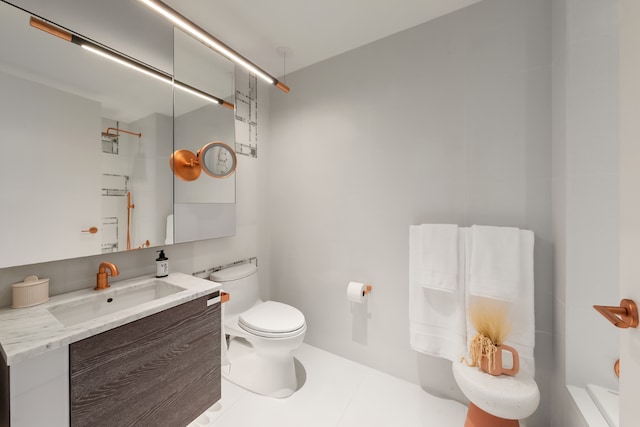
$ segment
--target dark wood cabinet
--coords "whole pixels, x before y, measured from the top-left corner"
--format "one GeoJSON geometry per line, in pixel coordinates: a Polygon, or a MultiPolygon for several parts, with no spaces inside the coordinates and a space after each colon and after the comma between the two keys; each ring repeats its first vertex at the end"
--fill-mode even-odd
{"type": "Polygon", "coordinates": [[[10,427],[10,394],[9,371],[9,367],[1,356],[0,357],[0,427],[10,427]]]}
{"type": "Polygon", "coordinates": [[[112,427],[117,426],[185,426],[221,398],[220,356],[220,302],[207,306],[207,300],[218,295],[214,294],[197,299],[72,344],[69,348],[70,368],[70,426],[112,427]]]}

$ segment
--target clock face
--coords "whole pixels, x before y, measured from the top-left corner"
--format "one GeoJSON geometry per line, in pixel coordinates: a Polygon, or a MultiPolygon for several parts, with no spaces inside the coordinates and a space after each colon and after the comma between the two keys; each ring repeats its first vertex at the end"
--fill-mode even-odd
{"type": "Polygon", "coordinates": [[[205,173],[215,178],[225,178],[233,174],[237,165],[237,158],[233,149],[229,146],[221,142],[210,142],[198,151],[198,157],[205,173]]]}

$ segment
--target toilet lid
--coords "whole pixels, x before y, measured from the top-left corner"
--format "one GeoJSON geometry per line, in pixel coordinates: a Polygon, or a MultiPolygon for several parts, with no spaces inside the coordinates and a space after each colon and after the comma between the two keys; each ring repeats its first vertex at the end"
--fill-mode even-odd
{"type": "Polygon", "coordinates": [[[305,319],[303,314],[297,309],[289,305],[273,301],[267,301],[257,305],[243,313],[239,316],[238,321],[239,326],[248,332],[263,336],[271,336],[279,334],[284,334],[288,335],[301,329],[305,326],[305,319]]]}
{"type": "Polygon", "coordinates": [[[218,282],[224,282],[238,280],[243,278],[249,276],[257,271],[257,265],[250,263],[246,263],[235,266],[222,269],[211,273],[210,276],[210,280],[218,282]]]}

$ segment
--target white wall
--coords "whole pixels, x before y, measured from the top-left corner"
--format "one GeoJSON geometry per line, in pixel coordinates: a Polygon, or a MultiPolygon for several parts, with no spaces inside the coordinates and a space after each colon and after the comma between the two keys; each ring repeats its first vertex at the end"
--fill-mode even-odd
{"type": "Polygon", "coordinates": [[[619,63],[618,0],[580,1],[567,1],[567,43],[565,188],[566,242],[566,335],[567,383],[580,386],[590,382],[617,389],[617,380],[613,373],[613,364],[618,357],[618,333],[606,320],[591,307],[595,304],[616,305],[619,301],[619,164],[619,63]],[[594,339],[599,342],[594,347],[594,339]]]}
{"type": "Polygon", "coordinates": [[[574,420],[564,409],[570,407],[565,384],[580,386],[593,383],[616,389],[618,385],[612,366],[618,357],[618,332],[591,307],[595,304],[616,305],[619,301],[619,131],[619,29],[618,0],[554,0],[554,65],[553,69],[554,149],[553,183],[554,193],[554,233],[556,245],[555,342],[556,374],[554,384],[554,419],[555,425],[565,425],[574,420]]]}
{"type": "Polygon", "coordinates": [[[554,339],[553,343],[554,369],[552,384],[553,389],[552,426],[570,426],[569,420],[578,418],[578,410],[571,398],[566,387],[566,369],[565,365],[566,355],[566,281],[565,277],[566,261],[565,249],[566,245],[565,231],[566,227],[566,191],[565,187],[566,167],[566,123],[567,36],[567,0],[552,0],[552,118],[552,181],[553,203],[552,212],[555,249],[554,254],[554,339]]]}
{"type": "MultiPolygon", "coordinates": [[[[640,160],[640,130],[638,116],[640,101],[640,84],[638,77],[640,70],[640,54],[637,43],[640,39],[640,4],[635,0],[619,0],[620,16],[620,163],[620,295],[635,301],[640,301],[640,287],[638,287],[638,277],[640,273],[640,264],[638,263],[640,219],[640,200],[638,196],[638,184],[640,180],[640,170],[637,165],[640,160]]],[[[620,426],[630,426],[638,423],[637,395],[640,390],[640,362],[637,344],[640,338],[640,331],[636,328],[620,332],[620,352],[622,371],[619,388],[621,397],[620,406],[620,426]]]]}
{"type": "Polygon", "coordinates": [[[552,360],[552,319],[551,138],[551,2],[546,0],[486,0],[478,4],[315,65],[286,76],[292,91],[286,96],[272,94],[270,108],[268,212],[271,236],[271,296],[300,308],[307,318],[309,343],[421,385],[440,394],[459,397],[450,374],[450,365],[417,353],[409,348],[408,307],[408,229],[411,224],[430,223],[487,224],[532,229],[536,235],[535,264],[536,290],[536,378],[543,394],[540,408],[527,425],[548,425],[552,360]],[[373,285],[367,316],[351,312],[344,293],[349,280],[365,281],[373,285]]]}

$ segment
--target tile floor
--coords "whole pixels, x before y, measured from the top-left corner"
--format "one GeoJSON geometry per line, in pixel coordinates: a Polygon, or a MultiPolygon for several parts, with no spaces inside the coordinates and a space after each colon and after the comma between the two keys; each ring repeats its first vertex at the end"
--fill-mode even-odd
{"type": "Polygon", "coordinates": [[[427,393],[418,386],[308,345],[304,344],[295,352],[295,357],[305,367],[306,379],[302,387],[291,397],[284,399],[277,399],[256,395],[224,380],[222,384],[222,399],[193,422],[188,427],[385,427],[393,426],[412,427],[449,427],[464,426],[466,407],[460,403],[435,397],[427,393]]]}

